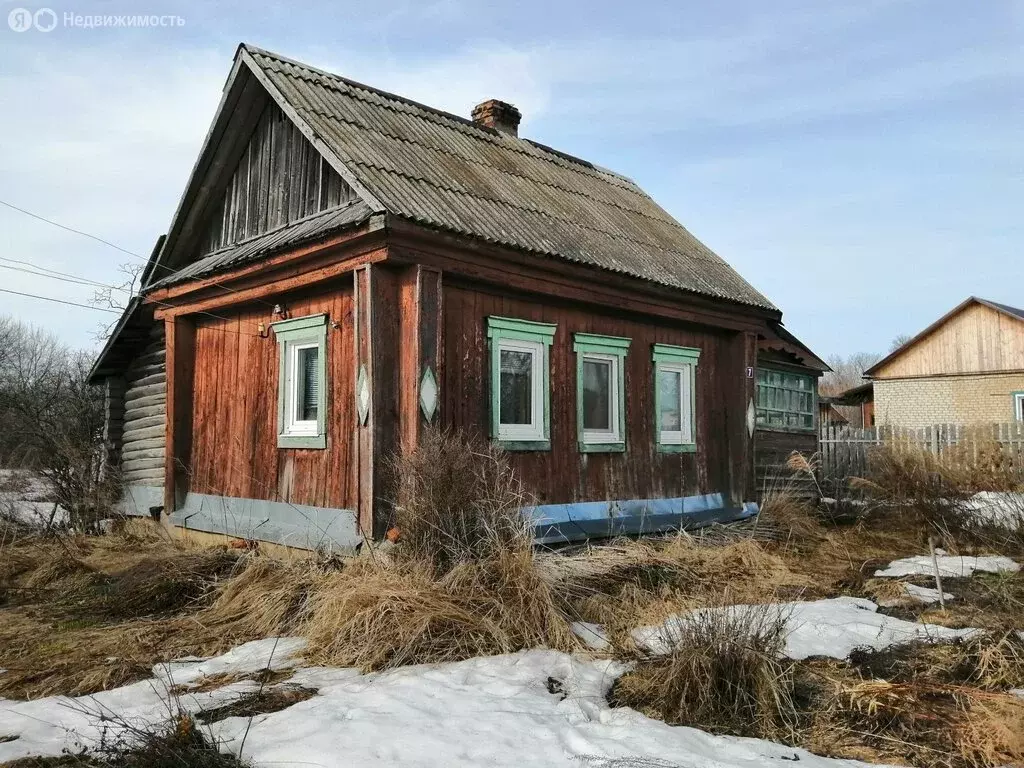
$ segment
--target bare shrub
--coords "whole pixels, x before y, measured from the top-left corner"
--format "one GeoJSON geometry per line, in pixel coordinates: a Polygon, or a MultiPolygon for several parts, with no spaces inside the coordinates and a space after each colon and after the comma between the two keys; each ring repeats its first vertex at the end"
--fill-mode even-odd
{"type": "Polygon", "coordinates": [[[52,484],[54,502],[67,511],[71,527],[81,532],[99,533],[99,520],[108,517],[119,492],[116,475],[103,469],[103,393],[88,383],[91,356],[64,348],[51,334],[6,319],[9,345],[0,364],[0,458],[5,465],[35,469],[52,484]]]}
{"type": "Polygon", "coordinates": [[[792,664],[782,659],[786,635],[786,617],[775,605],[723,606],[692,613],[670,631],[671,652],[663,657],[644,660],[616,682],[611,695],[613,705],[632,707],[671,724],[688,725],[717,733],[775,739],[793,728],[797,716],[794,700],[794,680],[792,664]]]}
{"type": "Polygon", "coordinates": [[[430,565],[435,574],[441,575],[464,563],[484,561],[507,552],[523,551],[533,546],[532,522],[521,513],[528,497],[502,451],[492,444],[458,430],[430,428],[423,433],[418,449],[393,459],[392,466],[397,485],[395,519],[400,534],[402,556],[430,565]]]}

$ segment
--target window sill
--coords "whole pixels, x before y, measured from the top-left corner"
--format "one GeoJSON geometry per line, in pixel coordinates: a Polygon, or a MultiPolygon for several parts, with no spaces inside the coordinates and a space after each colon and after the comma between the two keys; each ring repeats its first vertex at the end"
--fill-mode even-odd
{"type": "Polygon", "coordinates": [[[277,444],[278,448],[291,448],[322,449],[326,449],[326,434],[302,436],[294,435],[278,435],[278,439],[277,444]]]}
{"type": "Polygon", "coordinates": [[[662,453],[696,453],[697,448],[695,444],[665,444],[659,443],[657,446],[657,452],[662,453]]]}
{"type": "Polygon", "coordinates": [[[623,453],[627,450],[624,442],[608,443],[590,443],[579,441],[578,448],[580,453],[623,453]]]}
{"type": "Polygon", "coordinates": [[[498,438],[495,442],[502,448],[507,451],[548,451],[552,448],[550,440],[511,440],[498,438]]]}

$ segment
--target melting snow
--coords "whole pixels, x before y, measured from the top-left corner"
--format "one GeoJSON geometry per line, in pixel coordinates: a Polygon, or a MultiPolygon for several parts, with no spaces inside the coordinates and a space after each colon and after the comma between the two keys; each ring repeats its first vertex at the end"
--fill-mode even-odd
{"type": "MultiPolygon", "coordinates": [[[[943,550],[936,550],[939,571],[941,577],[968,577],[979,571],[992,573],[1015,572],[1021,568],[1015,561],[1003,556],[962,557],[946,555],[943,550]]],[[[904,558],[891,562],[887,568],[875,571],[875,577],[900,577],[914,575],[934,576],[934,570],[931,555],[904,558]]]]}
{"type": "MultiPolygon", "coordinates": [[[[796,760],[806,768],[867,768],[862,762],[821,758],[802,750],[755,739],[714,736],[692,728],[668,726],[629,709],[611,709],[604,699],[610,685],[624,668],[613,661],[586,661],[556,651],[536,650],[451,664],[408,667],[382,673],[362,675],[353,669],[300,668],[289,682],[318,689],[319,695],[278,712],[247,718],[230,718],[209,726],[225,750],[237,750],[245,733],[243,755],[257,766],[357,765],[367,768],[401,765],[425,768],[516,767],[614,766],[617,758],[639,758],[635,764],[685,768],[765,768],[796,760]],[[548,691],[551,678],[560,682],[560,694],[548,691]]],[[[30,702],[0,701],[0,732],[20,737],[0,745],[0,762],[30,755],[58,755],[62,749],[95,745],[103,728],[117,727],[115,722],[99,723],[98,714],[115,715],[139,726],[168,719],[167,679],[161,678],[78,699],[58,697],[30,702]]],[[[268,658],[276,643],[275,657],[301,644],[266,639],[204,662],[182,663],[168,673],[175,680],[196,680],[204,674],[199,668],[235,673],[251,668],[252,658],[268,658]]],[[[214,691],[181,695],[181,706],[190,713],[221,706],[258,687],[245,680],[214,691]]]]}
{"type": "MultiPolygon", "coordinates": [[[[976,631],[972,629],[955,629],[907,621],[877,613],[877,605],[869,600],[850,596],[815,601],[772,604],[769,609],[777,616],[785,617],[788,626],[784,655],[796,661],[817,655],[845,659],[854,648],[867,646],[878,650],[892,645],[918,640],[937,640],[961,637],[976,631]]],[[[712,611],[742,612],[763,610],[764,606],[737,605],[721,608],[709,608],[671,617],[663,625],[634,629],[632,636],[637,645],[651,653],[660,655],[669,652],[679,631],[692,616],[712,611]]]]}

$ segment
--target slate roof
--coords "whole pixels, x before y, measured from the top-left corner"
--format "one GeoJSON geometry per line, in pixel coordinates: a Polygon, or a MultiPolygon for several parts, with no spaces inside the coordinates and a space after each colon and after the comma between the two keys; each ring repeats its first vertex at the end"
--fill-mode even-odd
{"type": "Polygon", "coordinates": [[[263,256],[288,247],[293,247],[320,237],[326,233],[359,225],[369,219],[373,212],[363,201],[356,201],[314,214],[254,237],[215,251],[175,272],[149,284],[146,288],[158,288],[206,276],[228,268],[242,265],[263,256]]]}
{"type": "Polygon", "coordinates": [[[374,208],[421,224],[525,250],[590,265],[678,289],[775,311],[775,307],[725,262],[664,211],[630,179],[525,139],[510,136],[464,119],[244,44],[239,52],[277,101],[295,112],[343,167],[346,176],[374,208]]]}

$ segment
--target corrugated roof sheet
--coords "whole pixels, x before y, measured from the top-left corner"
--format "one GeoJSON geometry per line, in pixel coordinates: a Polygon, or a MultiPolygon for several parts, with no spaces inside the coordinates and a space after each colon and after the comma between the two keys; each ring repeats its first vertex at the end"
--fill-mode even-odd
{"type": "MultiPolygon", "coordinates": [[[[529,141],[490,130],[469,121],[245,45],[245,50],[263,75],[336,156],[361,185],[391,213],[416,222],[497,243],[591,265],[687,291],[769,309],[776,308],[731,267],[684,228],[629,179],[529,141]]],[[[236,262],[212,261],[217,253],[202,260],[204,273],[236,262]]]]}
{"type": "Polygon", "coordinates": [[[985,300],[981,300],[1006,313],[1014,316],[1024,321],[1024,309],[1017,308],[1012,306],[996,302],[985,300]]]}
{"type": "Polygon", "coordinates": [[[284,248],[295,246],[333,231],[356,226],[366,221],[372,214],[371,209],[360,200],[301,219],[255,237],[216,251],[164,278],[153,283],[150,288],[162,287],[198,278],[252,261],[284,248]]]}

